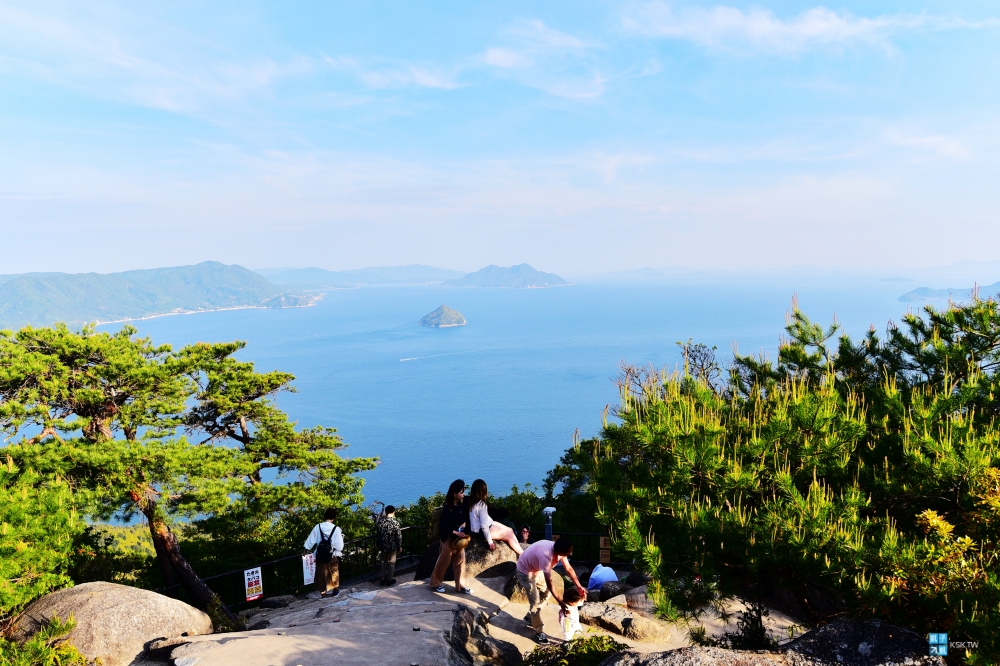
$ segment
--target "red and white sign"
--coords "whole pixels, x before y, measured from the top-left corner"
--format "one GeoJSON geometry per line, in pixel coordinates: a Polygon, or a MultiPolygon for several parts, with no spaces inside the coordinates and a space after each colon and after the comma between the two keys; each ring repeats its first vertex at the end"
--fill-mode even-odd
{"type": "Polygon", "coordinates": [[[253,601],[263,597],[261,571],[260,567],[255,568],[244,571],[246,592],[246,601],[253,601]]]}
{"type": "Polygon", "coordinates": [[[309,585],[314,583],[315,579],[316,563],[314,554],[310,553],[302,556],[302,561],[304,585],[309,585]]]}

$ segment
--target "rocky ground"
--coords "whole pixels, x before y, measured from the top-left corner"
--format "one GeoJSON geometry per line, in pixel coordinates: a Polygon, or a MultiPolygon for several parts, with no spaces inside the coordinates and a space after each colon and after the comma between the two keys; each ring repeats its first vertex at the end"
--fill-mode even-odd
{"type": "MultiPolygon", "coordinates": [[[[448,665],[448,644],[444,633],[451,630],[455,605],[464,604],[490,616],[490,636],[514,645],[524,655],[535,648],[532,632],[523,619],[527,611],[527,604],[510,602],[501,592],[506,578],[475,579],[472,595],[456,594],[449,583],[446,594],[434,593],[425,581],[412,581],[412,574],[399,576],[397,585],[387,589],[378,587],[377,583],[359,583],[332,599],[306,598],[292,600],[287,607],[261,610],[250,618],[250,626],[267,624],[266,628],[236,633],[188,637],[187,643],[168,651],[176,666],[216,666],[236,664],[240,666],[315,666],[359,664],[412,665],[448,665]]],[[[673,649],[687,644],[686,628],[666,625],[666,633],[657,642],[637,641],[615,635],[616,639],[643,653],[673,649]]],[[[557,616],[558,606],[550,603],[543,611],[543,619],[553,638],[560,635],[557,616]]],[[[170,661],[146,661],[143,665],[166,664],[170,661]]],[[[592,633],[610,633],[594,627],[585,630],[592,633]]]]}

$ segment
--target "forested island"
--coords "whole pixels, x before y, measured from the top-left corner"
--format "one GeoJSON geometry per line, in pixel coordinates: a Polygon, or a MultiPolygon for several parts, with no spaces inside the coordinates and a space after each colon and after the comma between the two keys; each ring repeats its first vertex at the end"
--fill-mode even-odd
{"type": "Polygon", "coordinates": [[[307,305],[315,298],[277,286],[258,274],[240,266],[210,261],[191,266],[138,270],[106,274],[36,273],[0,276],[0,328],[14,328],[26,325],[50,325],[56,322],[80,325],[92,322],[101,323],[145,318],[159,315],[254,307],[297,307],[307,305]]]}
{"type": "Polygon", "coordinates": [[[443,305],[432,312],[424,316],[417,324],[428,327],[441,328],[460,326],[466,325],[466,320],[462,314],[446,305],[443,305]]]}
{"type": "MultiPolygon", "coordinates": [[[[1000,658],[1000,393],[1000,304],[977,299],[906,315],[882,336],[873,330],[861,341],[815,323],[794,307],[776,360],[737,354],[725,365],[704,344],[683,343],[684,371],[672,373],[625,365],[619,378],[620,401],[597,438],[574,442],[537,492],[529,488],[490,498],[518,524],[542,525],[541,508],[556,507],[560,531],[610,533],[610,555],[649,576],[644,592],[658,618],[689,623],[691,642],[759,650],[773,649],[778,639],[761,627],[762,612],[778,607],[808,628],[839,618],[875,618],[925,634],[946,629],[952,641],[975,643],[977,649],[956,657],[968,664],[991,664],[1000,658]],[[735,597],[754,601],[736,629],[713,639],[697,629],[704,610],[735,597]]],[[[194,604],[211,615],[216,630],[241,628],[245,621],[227,609],[205,576],[289,556],[328,505],[342,508],[338,524],[354,535],[372,530],[358,473],[374,468],[377,459],[344,457],[345,444],[327,424],[301,429],[271,399],[294,380],[287,372],[262,372],[235,357],[243,342],[201,343],[176,349],[139,338],[130,326],[114,334],[59,326],[0,333],[0,425],[6,436],[0,480],[0,619],[9,624],[29,602],[51,591],[89,581],[111,581],[154,590],[177,582],[194,604]],[[141,516],[148,549],[124,549],[113,539],[105,521],[141,516]]],[[[426,526],[443,497],[430,495],[398,511],[404,525],[426,526]]],[[[29,648],[47,660],[65,626],[55,621],[29,648]]],[[[3,638],[0,654],[23,658],[28,648],[3,638]]]]}

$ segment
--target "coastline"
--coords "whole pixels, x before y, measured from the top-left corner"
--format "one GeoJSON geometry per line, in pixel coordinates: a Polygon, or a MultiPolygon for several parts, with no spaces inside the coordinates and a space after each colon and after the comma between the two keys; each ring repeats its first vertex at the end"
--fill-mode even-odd
{"type": "Polygon", "coordinates": [[[303,305],[284,306],[276,308],[267,306],[257,305],[237,306],[231,307],[195,310],[186,310],[155,314],[142,317],[136,317],[105,321],[95,320],[87,322],[96,326],[137,321],[141,321],[169,316],[182,315],[189,315],[206,313],[239,310],[256,309],[287,309],[312,307],[323,298],[323,294],[318,294],[307,303],[303,305]]]}

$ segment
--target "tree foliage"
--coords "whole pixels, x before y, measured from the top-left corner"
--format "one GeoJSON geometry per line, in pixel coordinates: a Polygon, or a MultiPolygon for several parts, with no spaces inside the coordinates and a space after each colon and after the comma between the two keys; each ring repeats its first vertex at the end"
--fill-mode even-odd
{"type": "Polygon", "coordinates": [[[0,464],[0,629],[32,600],[48,592],[71,584],[68,569],[74,545],[74,539],[84,528],[83,521],[74,508],[71,493],[67,483],[59,478],[47,482],[35,472],[19,469],[8,456],[5,464],[0,464]]]}
{"type": "MultiPolygon", "coordinates": [[[[981,644],[971,661],[987,664],[1000,655],[1000,540],[1000,430],[995,422],[1000,401],[1000,307],[995,300],[974,301],[907,315],[882,338],[873,330],[857,342],[831,327],[818,326],[793,306],[777,361],[736,355],[727,381],[713,382],[710,372],[658,373],[625,366],[620,382],[621,403],[598,439],[580,443],[566,455],[558,475],[595,507],[597,519],[613,528],[616,544],[644,563],[655,576],[650,592],[664,613],[679,604],[704,602],[697,590],[738,591],[749,583],[784,586],[814,604],[817,615],[838,611],[877,616],[923,631],[946,631],[981,644]]],[[[714,367],[702,354],[699,367],[714,367]]]]}
{"type": "Polygon", "coordinates": [[[252,364],[235,358],[245,343],[193,344],[177,351],[135,336],[136,329],[126,326],[116,333],[99,333],[88,327],[77,333],[61,326],[0,333],[0,429],[10,438],[21,437],[4,450],[14,461],[51,479],[65,479],[73,485],[77,502],[91,518],[129,520],[140,515],[148,525],[165,582],[178,578],[194,603],[214,613],[213,617],[222,627],[233,620],[183,557],[173,525],[182,520],[201,528],[204,542],[245,559],[277,545],[267,536],[288,536],[316,519],[327,506],[349,506],[360,502],[362,481],[352,474],[374,467],[375,459],[344,458],[337,454],[345,445],[331,428],[298,429],[275,403],[277,393],[291,390],[292,375],[280,372],[258,373],[252,364]]]}

